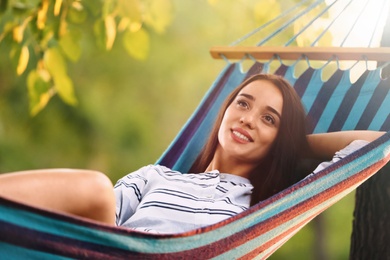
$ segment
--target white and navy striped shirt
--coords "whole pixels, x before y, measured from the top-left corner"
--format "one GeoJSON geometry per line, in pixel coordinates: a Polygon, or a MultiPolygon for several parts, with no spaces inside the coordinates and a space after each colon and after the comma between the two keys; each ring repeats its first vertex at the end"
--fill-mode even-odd
{"type": "MultiPolygon", "coordinates": [[[[251,194],[253,188],[248,179],[234,175],[221,173],[217,171],[197,174],[184,174],[159,165],[149,165],[120,179],[115,186],[116,204],[116,224],[136,230],[159,233],[179,233],[216,223],[243,211],[249,207],[251,194]]],[[[315,169],[314,174],[367,144],[369,142],[357,140],[343,149],[337,152],[331,161],[322,163],[315,169]]]]}
{"type": "Polygon", "coordinates": [[[162,233],[179,233],[216,223],[241,212],[249,207],[251,194],[253,188],[248,179],[234,175],[221,173],[214,171],[208,173],[192,174],[184,174],[159,165],[149,165],[129,174],[118,181],[114,189],[116,197],[116,225],[142,231],[162,233]]]}

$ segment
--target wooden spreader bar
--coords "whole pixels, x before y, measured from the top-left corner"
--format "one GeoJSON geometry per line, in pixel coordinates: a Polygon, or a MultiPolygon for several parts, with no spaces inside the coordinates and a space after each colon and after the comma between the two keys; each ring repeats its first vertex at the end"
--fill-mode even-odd
{"type": "Polygon", "coordinates": [[[346,60],[351,60],[355,61],[359,60],[376,61],[390,61],[390,47],[361,48],[349,47],[269,47],[255,46],[251,47],[239,46],[216,46],[211,48],[210,52],[212,57],[215,59],[222,59],[224,57],[230,60],[240,60],[244,58],[246,54],[250,55],[257,60],[268,60],[277,55],[283,60],[296,60],[303,57],[307,57],[310,60],[319,60],[326,61],[331,59],[346,60]]]}

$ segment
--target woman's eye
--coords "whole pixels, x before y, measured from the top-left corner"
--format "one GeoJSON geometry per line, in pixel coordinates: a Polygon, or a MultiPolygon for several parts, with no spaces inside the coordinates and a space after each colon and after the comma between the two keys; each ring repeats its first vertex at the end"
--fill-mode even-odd
{"type": "Polygon", "coordinates": [[[238,106],[245,108],[248,108],[249,106],[247,102],[240,100],[237,101],[238,106]]]}
{"type": "Polygon", "coordinates": [[[263,117],[265,121],[266,121],[271,124],[275,124],[275,120],[272,116],[268,115],[267,115],[263,117]]]}

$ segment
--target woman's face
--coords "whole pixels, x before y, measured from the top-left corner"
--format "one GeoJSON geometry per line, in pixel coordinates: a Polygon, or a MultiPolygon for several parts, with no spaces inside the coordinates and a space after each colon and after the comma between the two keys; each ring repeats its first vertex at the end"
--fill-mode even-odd
{"type": "Polygon", "coordinates": [[[232,160],[243,163],[258,164],[260,160],[266,156],[276,138],[279,128],[281,120],[283,104],[283,98],[279,89],[272,83],[266,80],[257,80],[248,84],[241,90],[225,112],[218,134],[218,140],[219,142],[217,150],[225,159],[232,160]]]}

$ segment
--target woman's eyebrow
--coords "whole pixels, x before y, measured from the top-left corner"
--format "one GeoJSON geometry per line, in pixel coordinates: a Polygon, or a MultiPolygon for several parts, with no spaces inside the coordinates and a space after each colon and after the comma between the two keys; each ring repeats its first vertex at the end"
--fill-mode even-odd
{"type": "MultiPolygon", "coordinates": [[[[266,106],[267,110],[268,110],[273,113],[277,115],[279,118],[280,119],[281,119],[281,115],[277,110],[270,106],[266,106]]],[[[255,97],[249,94],[243,93],[242,93],[237,96],[243,96],[253,101],[257,100],[256,99],[255,97]]]]}
{"type": "Polygon", "coordinates": [[[266,108],[270,111],[275,114],[279,117],[280,120],[281,118],[281,116],[279,112],[275,109],[273,107],[267,106],[266,108]]]}
{"type": "Polygon", "coordinates": [[[255,101],[256,100],[255,97],[249,94],[242,93],[240,94],[239,95],[239,96],[243,96],[251,100],[255,101]]]}

